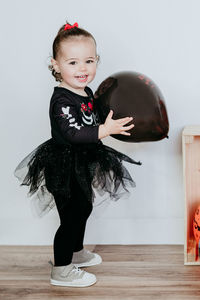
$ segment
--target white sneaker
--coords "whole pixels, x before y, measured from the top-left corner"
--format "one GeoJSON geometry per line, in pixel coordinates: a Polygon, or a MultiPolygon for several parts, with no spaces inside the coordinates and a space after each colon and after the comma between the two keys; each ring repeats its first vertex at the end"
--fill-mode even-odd
{"type": "Polygon", "coordinates": [[[51,276],[50,283],[53,285],[61,286],[78,287],[86,287],[94,284],[97,280],[95,275],[87,272],[78,268],[71,263],[71,264],[64,266],[52,266],[51,276]]]}
{"type": "Polygon", "coordinates": [[[84,248],[82,250],[73,253],[72,262],[75,266],[80,267],[85,267],[97,265],[101,263],[102,261],[102,260],[101,256],[88,250],[84,248]]]}

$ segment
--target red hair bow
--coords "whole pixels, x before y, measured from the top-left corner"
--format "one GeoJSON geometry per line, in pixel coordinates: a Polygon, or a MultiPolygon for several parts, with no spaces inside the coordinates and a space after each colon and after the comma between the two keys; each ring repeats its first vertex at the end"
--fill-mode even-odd
{"type": "Polygon", "coordinates": [[[64,30],[66,30],[76,27],[78,27],[78,23],[77,22],[72,25],[66,24],[64,30]]]}

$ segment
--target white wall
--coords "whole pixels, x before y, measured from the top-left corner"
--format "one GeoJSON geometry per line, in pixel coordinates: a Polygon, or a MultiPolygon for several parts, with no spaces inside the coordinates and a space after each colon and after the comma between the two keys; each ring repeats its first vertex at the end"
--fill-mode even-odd
{"type": "Polygon", "coordinates": [[[107,1],[81,0],[71,1],[65,0],[51,1],[9,0],[1,2],[0,16],[1,40],[1,116],[0,120],[1,136],[1,154],[0,158],[1,174],[0,244],[51,244],[59,223],[57,212],[53,212],[41,219],[34,217],[25,188],[20,187],[12,172],[20,160],[38,145],[50,137],[50,129],[48,115],[48,107],[53,87],[57,85],[47,68],[52,42],[59,28],[67,19],[72,23],[77,22],[94,35],[97,41],[101,62],[95,81],[91,85],[93,91],[110,74],[124,70],[134,70],[145,74],[155,81],[164,95],[167,106],[170,124],[169,138],[158,142],[133,144],[121,142],[109,137],[103,142],[143,162],[143,166],[126,165],[138,185],[129,199],[122,199],[97,215],[92,214],[88,220],[85,240],[85,244],[96,243],[100,244],[109,243],[125,244],[184,243],[184,204],[182,170],[181,133],[185,125],[198,124],[200,117],[199,62],[200,44],[199,35],[200,21],[199,17],[200,5],[199,0],[126,0],[119,2],[113,0],[107,1]]]}

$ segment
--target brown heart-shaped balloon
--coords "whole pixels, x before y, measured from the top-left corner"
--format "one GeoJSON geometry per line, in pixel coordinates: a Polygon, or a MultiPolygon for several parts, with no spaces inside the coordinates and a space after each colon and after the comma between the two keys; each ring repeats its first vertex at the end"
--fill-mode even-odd
{"type": "MultiPolygon", "coordinates": [[[[167,112],[163,96],[160,90],[152,80],[146,76],[140,73],[126,71],[128,72],[120,72],[112,75],[103,81],[98,88],[94,95],[95,99],[94,104],[100,120],[103,124],[110,110],[113,110],[113,119],[117,119],[130,116],[134,117],[132,122],[135,126],[131,130],[127,131],[132,134],[129,136],[119,134],[111,136],[119,140],[130,142],[158,141],[168,136],[169,126],[167,112]]],[[[128,126],[129,124],[123,125],[128,126]]]]}

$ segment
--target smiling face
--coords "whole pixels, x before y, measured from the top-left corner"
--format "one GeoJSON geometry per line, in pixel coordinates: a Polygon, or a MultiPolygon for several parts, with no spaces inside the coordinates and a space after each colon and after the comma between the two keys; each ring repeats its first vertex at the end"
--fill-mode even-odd
{"type": "Polygon", "coordinates": [[[53,67],[57,73],[61,73],[62,78],[62,82],[60,86],[62,86],[76,93],[84,95],[84,89],[94,78],[96,74],[97,61],[96,48],[95,42],[92,38],[88,37],[80,36],[76,36],[78,37],[73,37],[68,39],[61,42],[58,54],[56,60],[54,59],[51,60],[53,67]]]}

